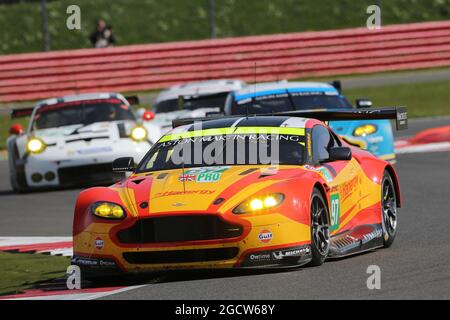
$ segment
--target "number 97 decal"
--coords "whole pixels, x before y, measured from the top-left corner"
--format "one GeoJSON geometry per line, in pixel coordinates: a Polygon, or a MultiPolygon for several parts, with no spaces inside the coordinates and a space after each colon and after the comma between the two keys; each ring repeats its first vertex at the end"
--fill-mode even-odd
{"type": "Polygon", "coordinates": [[[331,216],[330,231],[334,231],[338,229],[339,228],[340,220],[340,198],[339,194],[333,194],[330,196],[331,212],[331,216]]]}

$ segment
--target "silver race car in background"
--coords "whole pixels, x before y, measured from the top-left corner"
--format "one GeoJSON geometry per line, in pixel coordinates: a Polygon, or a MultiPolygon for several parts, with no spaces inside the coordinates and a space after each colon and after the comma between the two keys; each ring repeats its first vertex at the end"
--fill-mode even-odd
{"type": "Polygon", "coordinates": [[[15,191],[26,191],[40,188],[103,184],[113,182],[123,177],[112,174],[111,164],[115,158],[132,156],[138,163],[161,134],[158,127],[150,122],[143,120],[151,118],[145,112],[142,119],[138,119],[127,100],[122,95],[113,93],[97,93],[63,97],[41,101],[34,108],[13,110],[12,118],[31,116],[30,121],[26,131],[19,125],[13,125],[10,129],[10,136],[7,141],[11,185],[15,191]]]}
{"type": "Polygon", "coordinates": [[[210,80],[208,81],[189,83],[175,86],[163,91],[157,96],[152,109],[155,114],[155,118],[152,122],[160,127],[163,134],[172,129],[172,120],[183,118],[195,118],[204,117],[211,113],[222,112],[228,95],[232,91],[243,89],[245,83],[240,80],[210,80]]]}

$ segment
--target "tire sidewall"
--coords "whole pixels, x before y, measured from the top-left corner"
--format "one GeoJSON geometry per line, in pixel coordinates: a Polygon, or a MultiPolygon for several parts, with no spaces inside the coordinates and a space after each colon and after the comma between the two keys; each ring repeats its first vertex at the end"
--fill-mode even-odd
{"type": "Polygon", "coordinates": [[[391,233],[386,229],[385,222],[384,211],[383,209],[384,185],[387,180],[391,184],[394,194],[394,196],[397,200],[397,193],[395,187],[395,185],[389,172],[385,171],[383,177],[381,187],[381,217],[382,221],[383,239],[383,243],[386,248],[390,247],[394,241],[397,233],[398,227],[398,213],[396,216],[397,222],[397,226],[394,231],[395,232],[391,233]]]}
{"type": "Polygon", "coordinates": [[[328,253],[324,255],[320,253],[320,252],[317,248],[315,243],[313,239],[313,229],[312,224],[313,220],[311,208],[312,203],[314,198],[318,197],[324,206],[327,219],[328,221],[329,219],[329,211],[321,192],[316,188],[315,188],[312,193],[311,197],[310,210],[310,216],[311,222],[310,222],[311,244],[311,253],[312,259],[308,266],[318,266],[322,265],[325,261],[327,257],[328,253]]]}

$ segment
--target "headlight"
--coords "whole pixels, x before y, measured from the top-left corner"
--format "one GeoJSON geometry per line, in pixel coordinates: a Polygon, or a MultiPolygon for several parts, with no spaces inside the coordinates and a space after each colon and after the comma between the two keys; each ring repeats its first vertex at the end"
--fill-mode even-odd
{"type": "Polygon", "coordinates": [[[140,126],[136,126],[131,130],[131,134],[130,136],[133,140],[138,141],[142,141],[146,139],[148,134],[146,129],[144,127],[140,126]]]}
{"type": "Polygon", "coordinates": [[[31,138],[27,143],[26,147],[28,151],[28,152],[36,154],[42,153],[46,148],[46,146],[44,142],[41,139],[37,138],[31,138]]]}
{"type": "Polygon", "coordinates": [[[260,197],[252,198],[245,201],[238,206],[233,210],[233,213],[240,214],[252,212],[259,211],[276,207],[280,205],[284,201],[285,197],[283,194],[271,194],[271,195],[260,197]]]}
{"type": "Polygon", "coordinates": [[[99,202],[91,206],[91,212],[96,216],[101,218],[114,219],[122,219],[126,217],[125,212],[121,206],[113,203],[105,202],[99,202]]]}
{"type": "Polygon", "coordinates": [[[354,136],[366,136],[374,133],[377,131],[377,127],[374,125],[370,124],[366,124],[355,129],[353,133],[354,136]]]}

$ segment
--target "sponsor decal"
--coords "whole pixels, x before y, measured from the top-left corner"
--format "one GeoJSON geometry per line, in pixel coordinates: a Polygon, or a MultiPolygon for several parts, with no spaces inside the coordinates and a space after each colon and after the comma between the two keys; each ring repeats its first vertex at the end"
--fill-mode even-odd
{"type": "Polygon", "coordinates": [[[281,141],[304,142],[305,140],[303,134],[284,134],[275,132],[271,133],[258,132],[241,134],[237,133],[236,134],[223,132],[223,135],[209,135],[192,137],[186,138],[174,139],[162,142],[158,144],[158,147],[173,147],[185,144],[198,144],[208,142],[242,142],[242,141],[267,143],[269,141],[281,141]]]}
{"type": "Polygon", "coordinates": [[[189,182],[194,181],[200,183],[212,183],[220,181],[223,173],[231,167],[226,167],[218,166],[220,167],[208,168],[197,168],[186,170],[184,174],[180,175],[178,179],[181,182],[189,182]]]}
{"type": "Polygon", "coordinates": [[[272,259],[272,255],[271,257],[270,253],[253,253],[255,254],[251,254],[249,257],[250,260],[255,262],[260,261],[268,261],[272,259]]]}
{"type": "Polygon", "coordinates": [[[305,165],[304,167],[305,169],[317,172],[321,174],[327,182],[331,182],[333,181],[333,177],[329,170],[325,167],[321,166],[320,167],[316,167],[308,165],[305,165]]]}
{"type": "Polygon", "coordinates": [[[330,231],[334,231],[338,229],[340,224],[340,196],[337,192],[336,194],[332,194],[330,197],[331,215],[330,231]]]}
{"type": "Polygon", "coordinates": [[[291,257],[300,257],[306,255],[310,253],[310,248],[308,247],[301,247],[303,248],[290,249],[286,250],[276,251],[272,252],[273,258],[276,260],[280,260],[284,258],[291,257]]]}
{"type": "Polygon", "coordinates": [[[371,137],[367,138],[368,142],[371,143],[382,143],[384,141],[384,137],[382,136],[378,136],[376,137],[371,137]]]}
{"type": "Polygon", "coordinates": [[[262,243],[268,243],[272,241],[273,235],[271,231],[269,230],[263,230],[259,233],[258,238],[262,243]]]}
{"type": "Polygon", "coordinates": [[[345,199],[355,190],[358,184],[358,176],[356,176],[349,181],[341,185],[339,189],[341,196],[345,199]]]}
{"type": "Polygon", "coordinates": [[[311,255],[311,250],[309,245],[303,245],[305,246],[300,246],[281,249],[273,250],[268,250],[250,253],[250,254],[246,256],[243,266],[251,266],[274,265],[289,265],[297,263],[299,261],[307,259],[311,255]]]}
{"type": "Polygon", "coordinates": [[[104,245],[104,243],[103,239],[102,239],[98,237],[97,237],[94,242],[96,249],[100,250],[103,249],[104,245]]]}
{"type": "Polygon", "coordinates": [[[168,196],[187,195],[210,195],[215,193],[215,191],[213,190],[187,190],[185,191],[168,191],[160,193],[156,193],[154,197],[153,198],[165,197],[168,196]]]}
{"type": "Polygon", "coordinates": [[[116,268],[116,264],[113,260],[103,259],[88,258],[82,257],[74,257],[71,261],[72,264],[80,266],[93,267],[115,268],[116,268]]]}
{"type": "Polygon", "coordinates": [[[110,147],[101,147],[97,148],[93,148],[83,149],[77,150],[77,153],[81,155],[85,155],[99,153],[103,153],[112,152],[112,148],[110,147]]]}
{"type": "Polygon", "coordinates": [[[192,174],[183,174],[185,175],[180,175],[178,179],[181,182],[189,182],[194,181],[196,180],[196,176],[192,174]]]}

